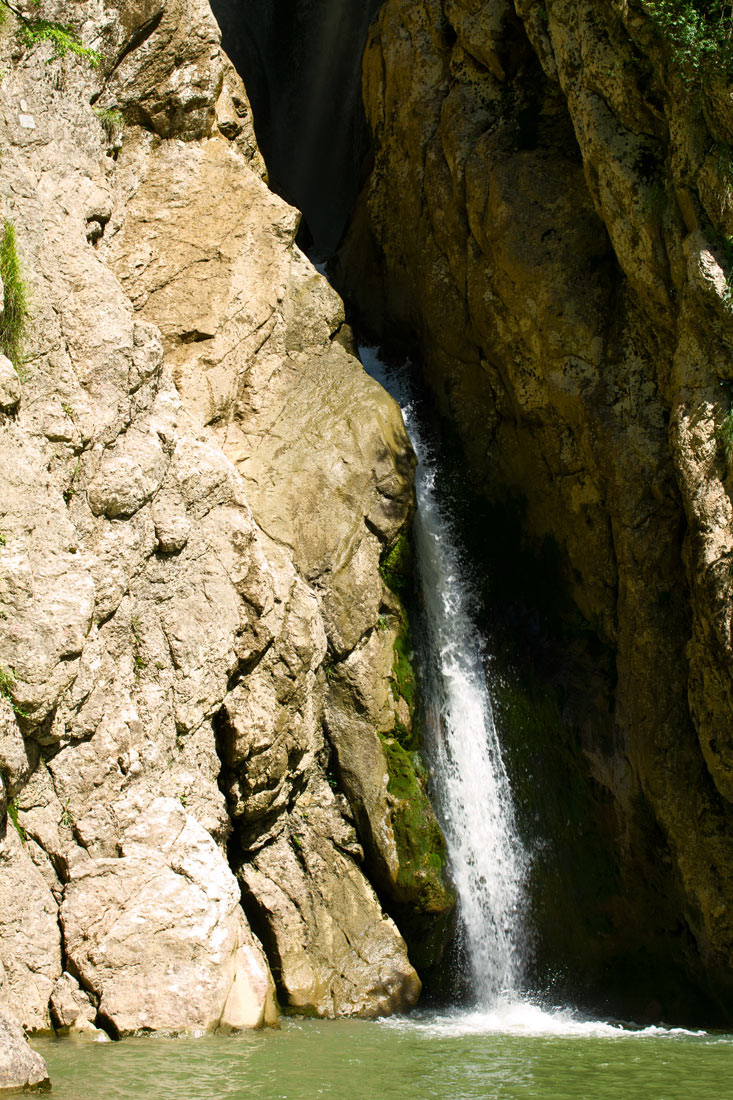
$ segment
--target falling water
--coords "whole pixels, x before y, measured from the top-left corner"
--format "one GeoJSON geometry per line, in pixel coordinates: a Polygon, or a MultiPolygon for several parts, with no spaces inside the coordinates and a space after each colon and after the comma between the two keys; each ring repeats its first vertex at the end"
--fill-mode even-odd
{"type": "Polygon", "coordinates": [[[511,793],[497,735],[478,636],[470,612],[470,590],[450,524],[440,506],[436,489],[436,472],[420,429],[404,378],[388,374],[373,350],[364,347],[361,351],[366,369],[389,389],[402,406],[405,424],[417,456],[415,543],[423,606],[421,661],[426,718],[426,749],[430,760],[436,807],[446,837],[451,872],[459,900],[459,911],[474,998],[482,1009],[495,1004],[498,998],[518,991],[522,972],[524,885],[528,860],[516,833],[511,793]]]}

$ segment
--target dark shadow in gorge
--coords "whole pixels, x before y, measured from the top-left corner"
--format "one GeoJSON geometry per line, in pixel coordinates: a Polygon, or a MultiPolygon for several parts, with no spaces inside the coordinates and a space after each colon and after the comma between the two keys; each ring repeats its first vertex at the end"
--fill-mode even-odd
{"type": "Polygon", "coordinates": [[[383,0],[211,0],[211,6],[222,31],[222,44],[245,83],[253,111],[258,142],[265,158],[272,188],[304,213],[299,242],[315,258],[325,259],[336,248],[362,180],[369,143],[361,98],[361,56],[369,25],[383,0]]]}
{"type": "MultiPolygon", "coordinates": [[[[435,414],[433,402],[416,377],[415,388],[424,417],[421,432],[436,457],[439,495],[444,512],[451,517],[456,544],[461,547],[472,593],[475,621],[485,645],[487,677],[515,801],[521,838],[532,859],[528,890],[530,940],[524,946],[527,988],[549,1004],[571,1004],[597,1015],[648,1023],[721,1024],[720,1015],[698,977],[695,940],[683,919],[683,899],[675,894],[667,872],[671,859],[667,842],[641,792],[636,791],[625,818],[612,792],[594,777],[594,760],[600,754],[620,766],[624,758],[613,716],[617,684],[616,653],[583,618],[571,596],[563,553],[552,539],[534,540],[527,532],[524,501],[506,494],[490,501],[473,480],[454,428],[435,414]]],[[[428,1004],[461,1003],[466,999],[460,944],[454,940],[445,953],[442,969],[422,974],[428,1004]]],[[[405,350],[404,331],[394,360],[398,362],[405,350]]],[[[419,608],[413,608],[410,621],[419,625],[419,608]]]]}
{"type": "Polygon", "coordinates": [[[617,675],[615,650],[603,643],[577,609],[569,591],[562,554],[552,539],[534,540],[526,533],[523,501],[514,495],[489,501],[466,476],[466,459],[453,429],[445,421],[436,427],[442,441],[438,470],[440,498],[452,519],[475,595],[476,624],[485,643],[487,678],[515,802],[522,841],[532,857],[528,896],[532,942],[527,945],[527,985],[552,1003],[570,1003],[592,1012],[647,1024],[665,1020],[695,1025],[720,1023],[720,1016],[704,986],[695,981],[696,942],[681,916],[684,901],[673,893],[666,869],[672,861],[665,838],[641,793],[634,798],[632,821],[622,821],[612,793],[593,777],[592,755],[618,753],[613,717],[617,675]],[[622,852],[630,834],[634,842],[633,860],[622,852]]]}

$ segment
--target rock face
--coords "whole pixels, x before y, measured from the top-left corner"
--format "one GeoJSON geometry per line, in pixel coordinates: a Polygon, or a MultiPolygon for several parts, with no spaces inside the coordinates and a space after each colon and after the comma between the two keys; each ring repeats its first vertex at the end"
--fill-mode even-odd
{"type": "Polygon", "coordinates": [[[46,1088],[50,1085],[47,1068],[44,1059],[29,1047],[25,1039],[22,1028],[11,1018],[0,1012],[0,1090],[8,1090],[19,1091],[28,1088],[46,1088]]]}
{"type": "MultiPolygon", "coordinates": [[[[733,536],[730,463],[731,336],[729,235],[733,230],[728,151],[733,140],[729,87],[723,67],[711,60],[699,75],[644,3],[585,0],[386,0],[364,54],[364,96],[375,145],[375,167],[360,200],[341,259],[343,283],[383,339],[407,328],[419,345],[429,386],[457,430],[474,483],[489,500],[522,499],[524,537],[555,542],[569,599],[582,617],[583,630],[565,638],[563,725],[579,743],[572,768],[582,770],[614,866],[602,886],[593,926],[595,959],[579,958],[569,937],[563,944],[565,966],[590,967],[592,984],[619,975],[627,997],[661,998],[668,1012],[680,1013],[679,990],[685,981],[708,999],[705,1012],[730,1017],[733,878],[731,711],[733,704],[730,559],[733,536]]],[[[588,886],[578,881],[569,886],[580,898],[588,886]]]]}
{"type": "Polygon", "coordinates": [[[90,859],[72,869],[59,914],[68,963],[97,1003],[101,1020],[109,1021],[118,1034],[160,1030],[174,1033],[184,1020],[188,1028],[200,1029],[257,1027],[274,1019],[272,987],[266,962],[244,919],[236,880],[224,863],[212,837],[174,800],[160,798],[148,808],[133,807],[139,814],[126,831],[117,857],[90,859]]]}
{"type": "MultiPolygon", "coordinates": [[[[250,1027],[273,1021],[277,1011],[270,962],[282,1003],[312,1013],[373,1015],[413,1005],[421,988],[403,940],[365,876],[372,873],[332,759],[351,760],[349,710],[325,723],[325,706],[340,666],[378,668],[387,692],[399,623],[378,563],[403,534],[412,508],[413,457],[397,408],[352,355],[341,302],[294,244],[298,215],[267,188],[244,88],[219,48],[219,31],[204,0],[159,0],[151,5],[75,6],[74,28],[102,56],[97,68],[72,53],[56,58],[51,42],[20,48],[10,18],[3,40],[1,195],[31,309],[13,371],[1,363],[0,461],[5,475],[0,516],[0,762],[3,824],[0,935],[0,1003],[28,1029],[126,1034],[250,1027]]],[[[364,704],[374,747],[395,728],[397,708],[364,704]]],[[[386,778],[379,813],[386,844],[395,829],[386,778]]],[[[38,14],[68,22],[68,12],[48,2],[38,14]]]]}

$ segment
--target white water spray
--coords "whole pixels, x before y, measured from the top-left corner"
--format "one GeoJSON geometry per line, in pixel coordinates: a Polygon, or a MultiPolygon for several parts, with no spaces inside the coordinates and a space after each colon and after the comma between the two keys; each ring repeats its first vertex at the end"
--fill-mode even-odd
{"type": "Polygon", "coordinates": [[[389,376],[372,349],[362,348],[362,358],[369,373],[389,389],[401,405],[406,426],[417,456],[415,541],[424,610],[421,653],[426,716],[426,749],[430,760],[436,807],[446,838],[451,872],[459,900],[459,910],[475,1000],[482,1010],[519,991],[522,971],[524,888],[528,859],[516,833],[512,799],[495,727],[477,632],[470,615],[470,590],[450,526],[440,507],[436,491],[436,475],[405,386],[389,376]]]}

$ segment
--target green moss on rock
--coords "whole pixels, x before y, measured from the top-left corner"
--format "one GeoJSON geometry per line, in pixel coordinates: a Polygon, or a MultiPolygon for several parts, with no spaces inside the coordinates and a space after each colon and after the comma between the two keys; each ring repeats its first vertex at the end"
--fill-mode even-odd
{"type": "Polygon", "coordinates": [[[389,773],[388,791],[393,803],[392,825],[399,861],[397,892],[401,900],[391,907],[392,913],[407,943],[409,956],[424,982],[429,984],[439,968],[451,931],[456,898],[444,879],[446,855],[445,842],[420,778],[422,763],[417,753],[409,753],[392,737],[380,735],[389,773]]]}
{"type": "Polygon", "coordinates": [[[408,537],[404,533],[382,557],[380,574],[391,595],[384,600],[389,614],[381,616],[380,627],[392,632],[392,668],[390,681],[394,710],[390,729],[379,732],[387,769],[391,824],[398,860],[396,875],[389,884],[387,906],[406,941],[410,958],[424,982],[431,983],[440,970],[441,961],[452,931],[455,897],[444,876],[446,857],[445,841],[427,794],[427,770],[420,754],[421,738],[416,717],[419,685],[413,664],[414,657],[409,617],[404,601],[409,601],[413,580],[412,551],[408,537]]]}
{"type": "Polygon", "coordinates": [[[394,546],[383,555],[380,565],[380,574],[387,588],[401,598],[407,592],[412,580],[413,571],[412,566],[412,552],[407,534],[401,534],[397,540],[394,546]]]}
{"type": "Polygon", "coordinates": [[[392,694],[396,703],[394,733],[403,748],[411,751],[419,748],[419,740],[414,720],[417,695],[416,679],[413,664],[413,653],[409,621],[404,608],[400,603],[399,613],[400,617],[399,629],[393,645],[393,663],[391,683],[392,694]],[[400,707],[400,700],[404,700],[404,706],[400,707]]]}
{"type": "Polygon", "coordinates": [[[405,900],[411,900],[419,912],[436,913],[453,907],[454,897],[442,878],[446,855],[445,841],[410,755],[394,738],[380,734],[385,753],[389,776],[388,791],[393,801],[393,827],[400,863],[397,881],[405,900]]]}
{"type": "Polygon", "coordinates": [[[5,219],[0,240],[0,276],[3,288],[3,310],[0,322],[0,350],[13,364],[17,372],[22,362],[23,340],[28,313],[27,293],[17,252],[15,230],[12,222],[5,219]]]}

